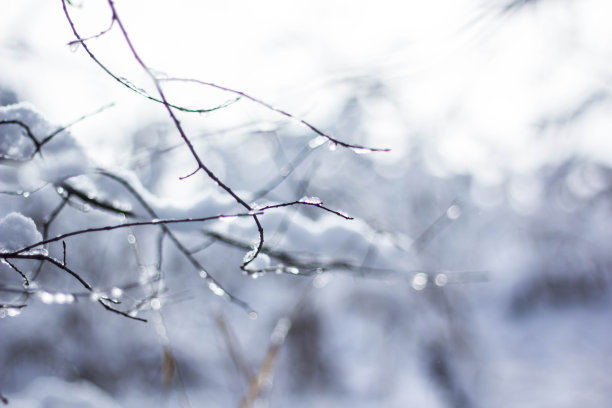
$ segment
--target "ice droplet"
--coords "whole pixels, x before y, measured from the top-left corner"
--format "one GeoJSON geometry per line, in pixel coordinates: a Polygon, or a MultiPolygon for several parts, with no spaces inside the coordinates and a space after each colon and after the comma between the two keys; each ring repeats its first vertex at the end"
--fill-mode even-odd
{"type": "Polygon", "coordinates": [[[300,273],[299,269],[296,267],[290,266],[285,268],[286,273],[297,275],[300,273]]]}
{"type": "Polygon", "coordinates": [[[20,308],[8,307],[10,308],[0,309],[0,318],[13,317],[17,316],[21,313],[21,309],[20,308]]]}
{"type": "Polygon", "coordinates": [[[157,310],[161,309],[161,301],[157,298],[150,300],[150,305],[153,310],[157,310]]]}
{"type": "Polygon", "coordinates": [[[44,291],[41,291],[37,293],[38,298],[44,303],[46,304],[50,304],[54,302],[54,295],[48,292],[44,291]]]}
{"type": "Polygon", "coordinates": [[[225,290],[222,289],[219,285],[212,281],[208,283],[209,290],[210,289],[215,295],[220,296],[225,296],[226,294],[225,290]]]}
{"type": "Polygon", "coordinates": [[[223,216],[219,219],[223,222],[230,223],[237,219],[239,217],[235,216],[223,216]]]}
{"type": "Polygon", "coordinates": [[[133,234],[129,234],[127,238],[128,242],[128,243],[133,244],[135,244],[136,240],[136,238],[133,234]]]}
{"type": "Polygon", "coordinates": [[[73,303],[75,299],[73,295],[69,293],[57,293],[53,295],[53,301],[58,304],[68,304],[73,303]]]}
{"type": "Polygon", "coordinates": [[[328,139],[322,136],[318,136],[310,140],[308,144],[311,149],[317,148],[318,147],[325,143],[327,140],[328,139]]]}
{"type": "Polygon", "coordinates": [[[337,144],[334,142],[330,142],[329,146],[328,147],[330,151],[335,151],[337,147],[337,144]]]}
{"type": "Polygon", "coordinates": [[[70,52],[75,52],[79,49],[80,45],[80,42],[76,41],[72,41],[74,42],[70,42],[69,45],[70,52]]]}
{"type": "Polygon", "coordinates": [[[21,315],[21,309],[17,308],[10,308],[6,309],[6,316],[10,317],[14,317],[19,315],[20,313],[21,315]]]}
{"type": "Polygon", "coordinates": [[[365,148],[357,147],[355,147],[351,149],[353,152],[359,155],[367,154],[372,153],[372,150],[365,148]]]}
{"type": "Polygon", "coordinates": [[[461,215],[461,209],[458,205],[454,204],[447,209],[446,214],[447,218],[451,219],[452,220],[458,219],[461,215]]]}
{"type": "Polygon", "coordinates": [[[420,291],[424,289],[427,286],[428,278],[427,274],[423,273],[417,273],[413,278],[412,282],[412,286],[414,290],[420,291]]]}
{"type": "Polygon", "coordinates": [[[24,198],[28,198],[30,196],[30,192],[25,191],[25,192],[22,193],[22,195],[24,198]]]}
{"type": "Polygon", "coordinates": [[[103,298],[103,293],[97,291],[93,291],[90,295],[89,297],[91,301],[98,301],[102,296],[103,298]]]}
{"type": "Polygon", "coordinates": [[[123,291],[121,288],[117,287],[113,287],[111,290],[111,296],[115,298],[118,298],[122,296],[123,292],[123,291]]]}
{"type": "Polygon", "coordinates": [[[208,273],[206,271],[202,270],[199,272],[199,276],[204,279],[207,279],[208,277],[208,273]]]}
{"type": "Polygon", "coordinates": [[[250,311],[248,315],[249,315],[250,318],[254,320],[258,318],[258,316],[257,312],[253,311],[250,311]]]}
{"type": "Polygon", "coordinates": [[[448,277],[447,275],[443,273],[438,273],[440,274],[437,274],[434,281],[436,285],[440,287],[445,286],[448,282],[448,277]]]}

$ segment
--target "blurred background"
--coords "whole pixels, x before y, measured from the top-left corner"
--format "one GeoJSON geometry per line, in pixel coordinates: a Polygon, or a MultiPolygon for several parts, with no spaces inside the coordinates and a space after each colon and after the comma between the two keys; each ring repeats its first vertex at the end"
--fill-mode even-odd
{"type": "MultiPolygon", "coordinates": [[[[238,269],[247,249],[210,239],[209,230],[184,233],[191,247],[203,246],[197,255],[231,293],[248,302],[259,314],[255,320],[237,306],[211,294],[185,260],[171,250],[165,255],[163,307],[143,312],[151,321],[145,325],[107,312],[89,301],[59,306],[32,298],[19,316],[0,319],[0,390],[14,407],[247,406],[337,407],[609,407],[612,402],[611,264],[612,218],[611,24],[612,4],[602,0],[570,0],[383,2],[312,1],[298,4],[277,1],[204,3],[190,0],[168,3],[155,0],[115,3],[140,57],[161,76],[195,78],[239,90],[304,119],[344,142],[392,150],[366,154],[321,143],[308,128],[253,102],[216,89],[185,83],[165,83],[166,95],[181,106],[209,108],[230,102],[228,107],[205,114],[180,114],[180,119],[202,158],[222,180],[253,202],[283,202],[311,196],[358,219],[345,230],[316,208],[289,209],[266,230],[272,259],[275,250],[312,259],[351,260],[357,268],[331,267],[323,274],[267,274],[254,281],[238,269]],[[251,380],[258,371],[264,379],[252,401],[248,398],[251,380]],[[292,221],[304,230],[291,236],[292,221]]],[[[0,104],[30,102],[53,124],[63,125],[110,103],[115,105],[71,127],[71,133],[97,167],[131,172],[160,200],[190,210],[194,197],[219,195],[217,186],[201,175],[178,181],[195,166],[164,108],[123,87],[95,64],[80,46],[68,45],[74,38],[60,2],[25,0],[4,4],[0,22],[0,104]]],[[[157,260],[152,228],[73,243],[73,262],[87,267],[87,276],[102,288],[138,280],[139,268],[157,260]]],[[[150,93],[155,89],[114,29],[86,43],[109,70],[150,93]]],[[[85,38],[107,29],[112,19],[107,3],[82,0],[67,8],[85,38]]],[[[0,217],[15,208],[40,223],[54,208],[43,194],[37,197],[1,196],[0,217]]],[[[70,210],[53,225],[55,234],[115,220],[116,216],[70,210]]],[[[38,278],[45,288],[72,290],[66,277],[51,273],[38,278]]],[[[3,271],[3,288],[20,282],[3,271]]]]}

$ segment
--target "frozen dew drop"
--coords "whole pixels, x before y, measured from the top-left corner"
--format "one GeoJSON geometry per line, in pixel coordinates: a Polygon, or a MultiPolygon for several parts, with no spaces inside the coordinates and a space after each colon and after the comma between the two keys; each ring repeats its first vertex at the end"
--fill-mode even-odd
{"type": "Polygon", "coordinates": [[[249,318],[250,318],[254,320],[258,318],[258,313],[254,311],[250,311],[248,314],[249,318]]]}
{"type": "Polygon", "coordinates": [[[41,291],[37,293],[38,298],[44,303],[46,304],[50,304],[54,302],[55,300],[55,298],[53,294],[46,291],[41,291]]]}
{"type": "Polygon", "coordinates": [[[134,234],[129,234],[127,237],[128,243],[133,244],[137,243],[136,242],[136,236],[135,238],[134,234]]]}
{"type": "Polygon", "coordinates": [[[458,219],[461,215],[461,209],[458,205],[454,204],[449,207],[446,212],[446,216],[450,219],[453,220],[458,219]]]}
{"type": "Polygon", "coordinates": [[[208,283],[209,290],[210,289],[215,295],[220,296],[225,296],[226,294],[225,290],[220,287],[219,285],[212,281],[208,283]]]}
{"type": "Polygon", "coordinates": [[[136,317],[138,313],[138,311],[136,310],[132,310],[128,312],[128,315],[131,317],[136,317]]]}
{"type": "Polygon", "coordinates": [[[25,191],[25,192],[22,193],[22,195],[24,198],[28,198],[30,196],[30,192],[25,191]]]}
{"type": "Polygon", "coordinates": [[[54,299],[54,302],[58,304],[68,304],[73,303],[75,299],[73,294],[68,293],[57,293],[53,295],[54,299]]]}
{"type": "Polygon", "coordinates": [[[59,186],[56,189],[56,190],[59,195],[63,195],[65,191],[63,187],[59,186]]]}
{"type": "Polygon", "coordinates": [[[152,219],[151,222],[151,223],[156,224],[157,224],[161,221],[159,219],[155,218],[156,219],[152,219]]]}
{"type": "Polygon", "coordinates": [[[199,276],[204,279],[207,279],[208,277],[208,273],[206,271],[202,270],[199,272],[199,276]]]}
{"type": "Polygon", "coordinates": [[[153,310],[160,310],[161,308],[161,303],[160,299],[156,298],[155,298],[150,301],[150,305],[153,310]]]}
{"type": "Polygon", "coordinates": [[[318,147],[325,143],[327,140],[328,139],[322,136],[318,136],[310,140],[308,144],[311,149],[317,148],[318,147]]]}
{"type": "Polygon", "coordinates": [[[15,317],[21,314],[21,309],[17,308],[7,308],[6,311],[6,316],[9,317],[15,317]]]}
{"type": "Polygon", "coordinates": [[[337,143],[333,142],[330,142],[329,146],[328,147],[330,151],[335,151],[337,147],[337,143]]]}
{"type": "Polygon", "coordinates": [[[286,273],[297,275],[300,273],[299,269],[297,267],[291,266],[285,268],[286,273]]]}
{"type": "Polygon", "coordinates": [[[93,291],[89,296],[90,300],[95,302],[97,301],[104,296],[103,293],[97,291],[93,291]]]}
{"type": "Polygon", "coordinates": [[[447,275],[443,273],[440,273],[436,275],[434,281],[436,285],[440,287],[445,286],[448,282],[448,277],[447,275]]]}
{"type": "Polygon", "coordinates": [[[74,41],[69,43],[69,48],[70,52],[75,52],[79,49],[80,45],[80,42],[76,41],[74,41]]]}
{"type": "Polygon", "coordinates": [[[359,155],[362,155],[372,153],[372,150],[365,148],[359,147],[355,147],[351,149],[353,152],[359,155]]]}
{"type": "Polygon", "coordinates": [[[428,278],[427,274],[423,273],[417,273],[413,278],[412,282],[412,286],[414,290],[420,291],[424,289],[427,286],[428,278]]]}
{"type": "Polygon", "coordinates": [[[123,295],[123,291],[121,288],[117,287],[113,287],[110,292],[112,297],[114,298],[118,298],[122,296],[123,295]]]}

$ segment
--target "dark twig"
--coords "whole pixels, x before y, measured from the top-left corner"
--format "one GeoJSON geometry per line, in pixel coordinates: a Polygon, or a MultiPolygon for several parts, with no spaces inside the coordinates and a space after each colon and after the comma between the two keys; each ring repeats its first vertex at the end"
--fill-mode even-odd
{"type": "Polygon", "coordinates": [[[27,277],[17,266],[12,263],[7,259],[4,259],[9,266],[21,276],[24,281],[25,286],[30,286],[30,282],[27,277]]]}
{"type": "Polygon", "coordinates": [[[31,156],[28,160],[32,158],[35,154],[39,152],[42,145],[35,137],[32,132],[29,126],[18,120],[0,120],[0,125],[7,125],[11,124],[16,125],[20,127],[24,130],[28,137],[33,143],[35,147],[35,150],[31,156]]]}
{"type": "Polygon", "coordinates": [[[316,134],[326,139],[335,145],[338,145],[361,153],[370,152],[387,152],[391,149],[385,148],[373,148],[355,144],[350,144],[337,139],[326,133],[305,120],[297,117],[286,111],[276,107],[262,100],[249,95],[241,91],[230,88],[213,83],[191,78],[160,78],[159,81],[169,82],[171,81],[193,83],[218,89],[230,93],[238,95],[255,103],[265,107],[307,127],[316,134]]]}
{"type": "MultiPolygon", "coordinates": [[[[149,95],[146,91],[137,87],[126,79],[116,75],[101,62],[90,49],[86,42],[89,39],[83,37],[79,34],[66,6],[67,0],[62,0],[62,2],[64,13],[73,32],[73,33],[77,39],[70,43],[77,43],[81,44],[83,48],[92,60],[104,71],[115,80],[132,91],[150,100],[164,104],[162,100],[149,95]]],[[[194,109],[172,104],[169,104],[170,107],[181,111],[195,113],[203,113],[210,112],[227,107],[239,99],[235,99],[224,103],[218,106],[211,108],[202,108],[194,109]]],[[[113,13],[111,17],[112,20],[111,27],[118,18],[112,8],[113,13]]],[[[100,36],[98,35],[90,38],[96,38],[100,36]]]]}
{"type": "MultiPolygon", "coordinates": [[[[55,237],[40,241],[13,252],[3,253],[1,257],[12,257],[15,255],[23,255],[22,253],[43,245],[62,240],[69,237],[98,232],[126,228],[144,226],[163,225],[170,224],[183,223],[204,222],[223,218],[248,217],[254,215],[250,213],[240,213],[238,214],[224,214],[206,217],[177,219],[165,219],[127,223],[112,225],[108,225],[103,227],[91,228],[73,231],[59,235],[55,237]]],[[[257,215],[261,215],[262,213],[258,211],[257,215]]]]}

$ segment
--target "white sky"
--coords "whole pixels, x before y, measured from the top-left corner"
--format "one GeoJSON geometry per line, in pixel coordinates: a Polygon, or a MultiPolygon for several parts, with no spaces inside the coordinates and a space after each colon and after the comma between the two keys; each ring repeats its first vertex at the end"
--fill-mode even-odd
{"type": "MultiPolygon", "coordinates": [[[[527,173],[543,164],[577,153],[610,163],[612,156],[610,104],[606,99],[567,126],[553,127],[541,133],[536,124],[568,116],[595,94],[609,92],[612,55],[612,27],[606,19],[612,14],[612,3],[605,0],[541,1],[505,15],[495,10],[502,2],[440,0],[427,2],[310,1],[297,3],[278,0],[211,2],[189,0],[175,1],[118,1],[117,6],[139,52],[150,66],[174,76],[194,77],[244,91],[325,126],[331,125],[350,89],[342,81],[375,77],[391,88],[393,100],[370,105],[365,129],[370,133],[370,144],[391,147],[395,152],[383,160],[400,160],[413,144],[431,145],[430,162],[436,172],[475,172],[483,182],[495,182],[508,173],[527,173]]],[[[58,1],[27,0],[5,3],[0,18],[0,80],[55,121],[64,123],[114,100],[119,107],[74,127],[80,141],[107,149],[109,138],[126,135],[150,120],[164,120],[162,108],[132,95],[94,66],[82,50],[72,53],[66,43],[73,39],[58,1]]],[[[103,39],[88,43],[113,70],[143,87],[149,85],[113,32],[103,39]]],[[[92,35],[109,26],[105,2],[83,1],[83,10],[71,9],[83,35],[92,35]]],[[[229,96],[191,91],[175,93],[185,100],[209,106],[225,101],[229,96]]],[[[230,125],[232,115],[211,115],[208,124],[230,125]]],[[[349,142],[352,135],[339,135],[349,142]]]]}

